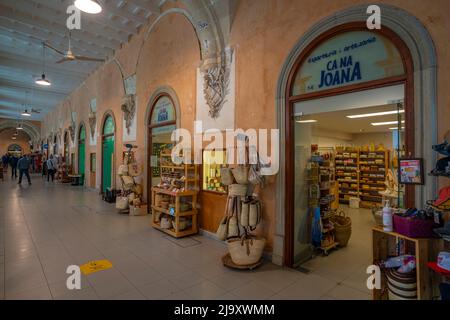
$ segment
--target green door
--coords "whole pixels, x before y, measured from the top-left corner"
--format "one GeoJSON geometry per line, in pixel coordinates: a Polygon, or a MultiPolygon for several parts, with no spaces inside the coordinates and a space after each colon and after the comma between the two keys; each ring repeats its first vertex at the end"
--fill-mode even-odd
{"type": "Polygon", "coordinates": [[[85,134],[85,130],[84,126],[80,129],[79,140],[78,161],[78,174],[82,176],[81,180],[80,180],[82,185],[84,185],[85,175],[85,139],[86,135],[85,134]]]}
{"type": "Polygon", "coordinates": [[[108,116],[105,121],[103,132],[103,140],[102,153],[103,157],[102,176],[103,193],[105,193],[107,189],[112,187],[113,158],[114,152],[114,122],[112,117],[108,116]]]}

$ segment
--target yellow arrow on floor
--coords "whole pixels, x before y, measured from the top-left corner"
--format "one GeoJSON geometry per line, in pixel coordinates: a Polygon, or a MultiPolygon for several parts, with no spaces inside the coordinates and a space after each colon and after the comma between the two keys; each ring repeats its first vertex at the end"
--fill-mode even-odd
{"type": "Polygon", "coordinates": [[[112,263],[108,260],[99,260],[97,261],[92,261],[85,264],[80,267],[81,272],[85,275],[88,275],[96,272],[105,270],[109,269],[113,267],[112,263]]]}

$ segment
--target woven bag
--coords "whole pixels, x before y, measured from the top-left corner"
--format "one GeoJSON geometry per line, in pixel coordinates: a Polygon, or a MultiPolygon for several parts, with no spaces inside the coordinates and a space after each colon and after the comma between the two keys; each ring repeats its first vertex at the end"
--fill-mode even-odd
{"type": "Polygon", "coordinates": [[[246,184],[233,184],[229,186],[229,195],[232,196],[236,196],[245,197],[247,193],[248,187],[248,185],[246,184]]]}
{"type": "Polygon", "coordinates": [[[227,186],[233,184],[234,182],[234,178],[232,172],[230,168],[225,167],[220,169],[221,181],[222,184],[227,186]]]}
{"type": "Polygon", "coordinates": [[[241,165],[237,167],[233,169],[232,168],[232,173],[235,179],[238,184],[247,184],[248,182],[248,177],[249,167],[247,166],[241,165]]]}
{"type": "Polygon", "coordinates": [[[230,255],[233,262],[237,265],[243,266],[255,264],[261,260],[262,255],[266,240],[264,238],[254,237],[246,238],[244,237],[240,239],[234,239],[228,240],[227,244],[230,255]]]}

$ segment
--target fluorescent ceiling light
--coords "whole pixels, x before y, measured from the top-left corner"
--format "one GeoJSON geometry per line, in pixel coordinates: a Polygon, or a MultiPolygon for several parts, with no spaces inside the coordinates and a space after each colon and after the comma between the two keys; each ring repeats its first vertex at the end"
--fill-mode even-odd
{"type": "Polygon", "coordinates": [[[42,74],[41,78],[38,79],[34,82],[37,84],[44,86],[49,86],[51,85],[50,81],[46,79],[45,74],[42,74]]]}
{"type": "Polygon", "coordinates": [[[97,14],[101,12],[102,10],[102,8],[98,1],[94,0],[76,0],[75,2],[75,6],[80,10],[87,13],[92,14],[97,14]]]}
{"type": "Polygon", "coordinates": [[[30,114],[26,109],[25,111],[21,113],[22,116],[29,117],[31,116],[31,112],[30,114]]]}
{"type": "MultiPolygon", "coordinates": [[[[398,127],[391,127],[393,128],[389,128],[389,130],[398,130],[398,127]]],[[[401,127],[401,130],[404,130],[405,128],[406,127],[401,127]]]]}
{"type": "Polygon", "coordinates": [[[360,118],[371,117],[387,115],[402,113],[404,113],[404,110],[392,110],[394,111],[389,111],[372,113],[355,115],[350,115],[346,117],[352,119],[360,118]]]}
{"type": "Polygon", "coordinates": [[[299,120],[295,122],[299,123],[315,123],[319,121],[316,120],[299,120]]]}
{"type": "MultiPolygon", "coordinates": [[[[375,123],[371,123],[372,126],[377,126],[392,125],[398,124],[398,121],[389,121],[387,122],[381,122],[375,123]]],[[[402,123],[402,124],[406,122],[404,120],[400,122],[402,123]]]]}

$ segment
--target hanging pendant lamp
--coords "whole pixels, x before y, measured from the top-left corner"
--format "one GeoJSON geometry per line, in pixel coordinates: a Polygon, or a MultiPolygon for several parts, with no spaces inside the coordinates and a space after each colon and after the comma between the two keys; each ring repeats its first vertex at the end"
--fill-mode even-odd
{"type": "Polygon", "coordinates": [[[43,72],[41,76],[42,77],[37,79],[36,78],[35,83],[42,86],[50,86],[51,84],[51,83],[47,78],[46,80],[45,71],[45,46],[43,42],[43,72]]]}
{"type": "Polygon", "coordinates": [[[97,0],[76,0],[74,4],[80,10],[86,13],[93,14],[97,14],[101,12],[102,11],[102,7],[101,6],[97,0]]]}

